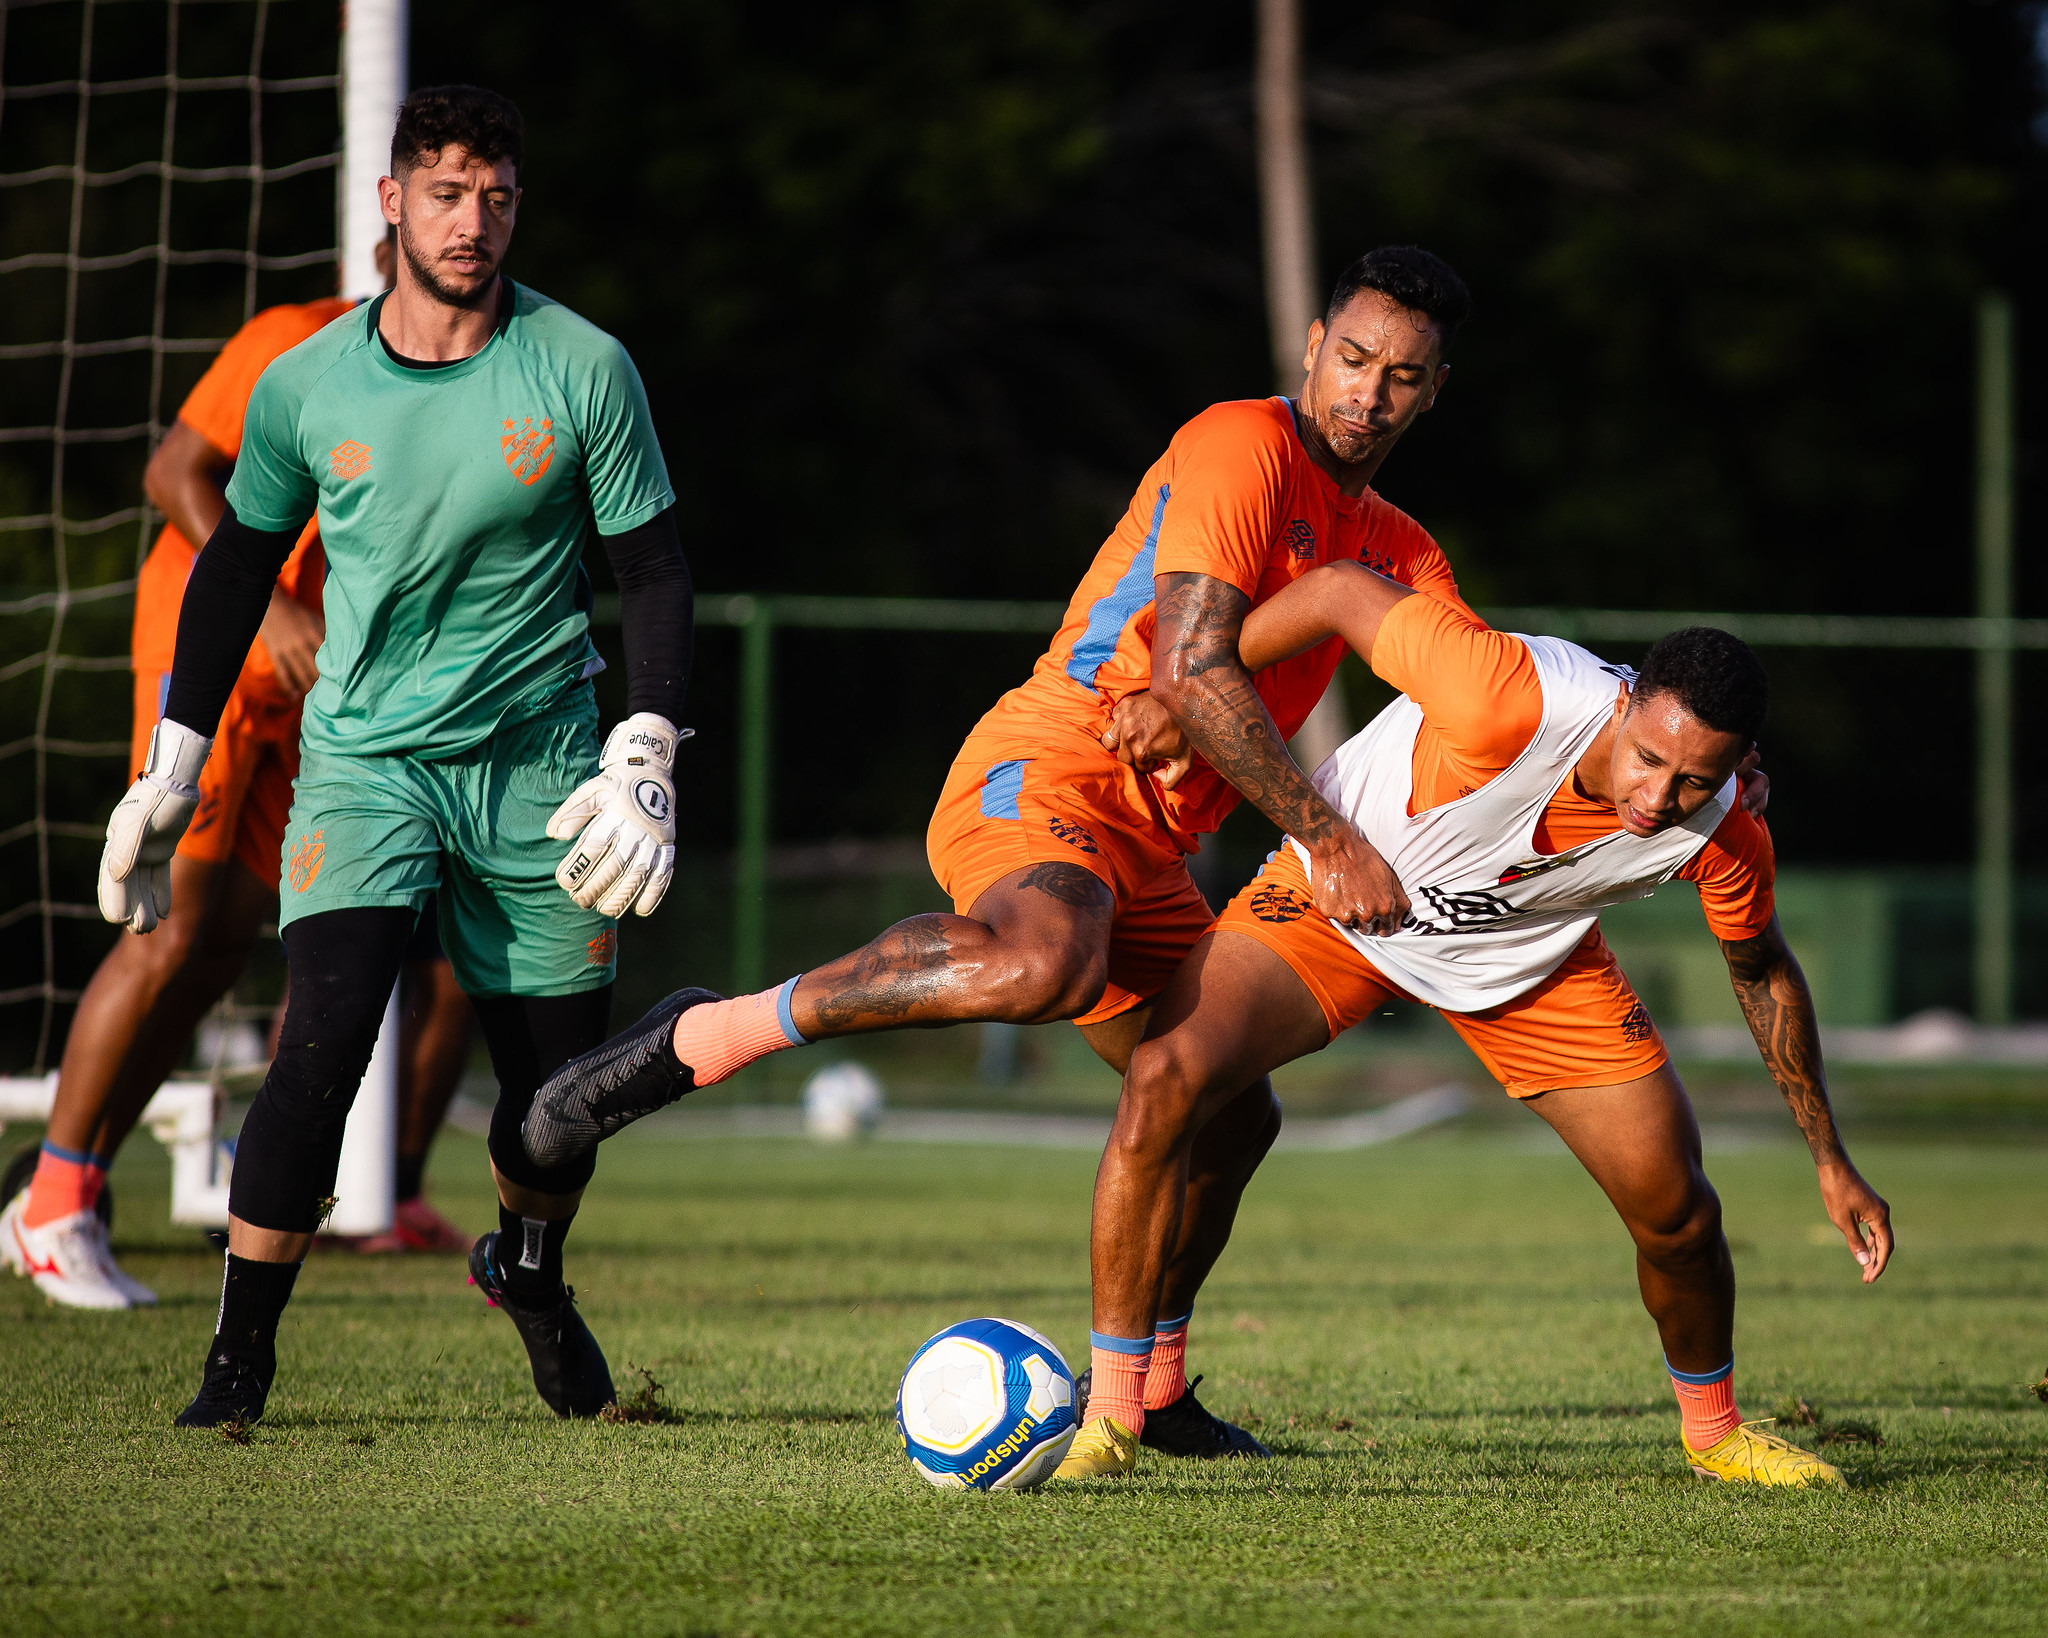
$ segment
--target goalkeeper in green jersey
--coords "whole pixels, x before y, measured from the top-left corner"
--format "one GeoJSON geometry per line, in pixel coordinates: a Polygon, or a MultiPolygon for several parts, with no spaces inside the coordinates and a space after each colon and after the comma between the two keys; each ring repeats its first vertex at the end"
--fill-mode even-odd
{"type": "Polygon", "coordinates": [[[298,1270],[333,1193],[344,1124],[422,903],[438,891],[441,938],[481,1023],[501,1089],[489,1141],[502,1224],[471,1251],[471,1278],[518,1326],[541,1397],[560,1415],[592,1416],[614,1398],[608,1367],[562,1279],[562,1246],[593,1168],[588,1160],[542,1168],[526,1158],[519,1131],[534,1090],[556,1067],[605,1038],[616,956],[616,916],[655,909],[674,867],[673,766],[691,655],[691,586],[673,518],[673,498],[639,376],[616,340],[500,272],[520,201],[521,121],[511,102],[475,86],[415,91],[400,110],[381,201],[400,238],[396,287],[276,359],[255,386],[225,514],[196,562],[181,613],[173,676],[144,771],[111,818],[98,887],[103,914],[142,932],[170,910],[168,861],[193,812],[199,770],[290,545],[316,511],[327,555],[326,633],[304,715],[301,771],[285,836],[280,921],[288,962],[287,1007],[277,1056],[241,1132],[231,1186],[229,1251],[216,1335],[183,1426],[259,1418],[275,1372],[275,1334],[298,1270]],[[592,532],[602,538],[621,587],[629,715],[599,748],[583,551],[592,532]]]}

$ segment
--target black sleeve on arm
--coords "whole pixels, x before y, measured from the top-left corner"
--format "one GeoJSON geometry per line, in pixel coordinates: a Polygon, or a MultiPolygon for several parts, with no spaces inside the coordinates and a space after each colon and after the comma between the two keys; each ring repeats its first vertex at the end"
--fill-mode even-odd
{"type": "Polygon", "coordinates": [[[209,739],[216,734],[221,716],[269,606],[272,589],[301,531],[261,531],[242,524],[230,505],[195,561],[182,598],[172,679],[162,715],[209,739]]]}
{"type": "Polygon", "coordinates": [[[619,588],[628,713],[652,712],[680,726],[694,649],[693,587],[671,507],[641,526],[603,539],[619,588]]]}

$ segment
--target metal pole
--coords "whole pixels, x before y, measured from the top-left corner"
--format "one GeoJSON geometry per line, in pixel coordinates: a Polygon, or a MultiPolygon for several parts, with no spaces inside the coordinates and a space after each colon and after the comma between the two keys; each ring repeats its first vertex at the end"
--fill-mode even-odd
{"type": "MultiPolygon", "coordinates": [[[[2003,625],[2004,640],[1977,653],[1978,825],[1975,891],[1975,989],[1978,1019],[1983,1024],[2008,1024],[2013,1013],[2013,725],[2014,657],[2009,625],[2003,625]]],[[[1978,311],[1977,500],[1978,615],[1985,619],[2009,623],[2013,614],[2013,542],[2015,499],[2015,386],[2013,309],[2009,297],[1993,291],[1981,298],[1978,311]]]]}
{"type": "Polygon", "coordinates": [[[1256,132],[1267,305],[1276,378],[1283,393],[1297,390],[1302,378],[1301,360],[1308,328],[1316,314],[1311,186],[1301,101],[1299,0],[1257,0],[1257,50],[1255,72],[1256,132]]]}
{"type": "MultiPolygon", "coordinates": [[[[408,0],[347,0],[343,46],[343,160],[336,199],[342,264],[341,295],[371,296],[384,288],[375,268],[374,249],[387,236],[375,185],[387,169],[392,130],[407,83],[408,0]]],[[[370,1235],[387,1232],[392,1225],[399,1094],[400,1016],[398,987],[394,984],[377,1042],[346,1123],[335,1189],[337,1203],[327,1225],[335,1233],[370,1235]]]]}
{"type": "Polygon", "coordinates": [[[734,599],[733,617],[742,630],[738,814],[734,912],[734,982],[736,993],[749,993],[765,984],[772,695],[773,613],[764,599],[734,599]]]}
{"type": "MultiPolygon", "coordinates": [[[[1318,317],[1311,176],[1302,106],[1300,0],[1257,0],[1255,99],[1262,233],[1270,340],[1279,392],[1298,393],[1303,379],[1302,357],[1310,324],[1318,317]]],[[[1334,679],[1290,745],[1300,766],[1312,771],[1351,735],[1341,687],[1334,679]]]]}
{"type": "Polygon", "coordinates": [[[408,0],[346,0],[343,55],[343,158],[337,202],[342,269],[341,295],[362,298],[374,297],[385,287],[375,265],[375,250],[388,233],[376,192],[379,178],[388,173],[390,146],[398,109],[408,87],[408,0]]]}

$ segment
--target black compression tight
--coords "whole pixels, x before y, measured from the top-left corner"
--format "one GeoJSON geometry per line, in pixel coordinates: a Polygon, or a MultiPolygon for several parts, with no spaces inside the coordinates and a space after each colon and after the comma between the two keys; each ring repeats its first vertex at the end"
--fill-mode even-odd
{"type": "MultiPolygon", "coordinates": [[[[282,934],[288,963],[287,1004],[277,1055],[241,1131],[231,1183],[230,1213],[254,1227],[294,1233],[314,1232],[333,1193],[346,1118],[369,1061],[415,920],[414,912],[403,908],[366,908],[324,912],[293,923],[282,934]]],[[[565,997],[481,997],[474,1002],[501,1086],[490,1135],[490,1154],[502,1177],[545,1194],[571,1194],[585,1186],[594,1168],[594,1154],[555,1169],[536,1167],[526,1157],[519,1130],[535,1090],[561,1063],[599,1043],[606,1033],[611,991],[608,987],[565,997]]]]}

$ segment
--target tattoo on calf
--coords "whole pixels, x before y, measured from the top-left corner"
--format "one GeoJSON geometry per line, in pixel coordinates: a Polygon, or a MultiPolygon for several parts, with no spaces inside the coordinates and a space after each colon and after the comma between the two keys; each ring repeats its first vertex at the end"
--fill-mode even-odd
{"type": "Polygon", "coordinates": [[[1020,887],[1043,893],[1070,907],[1106,914],[1113,909],[1114,899],[1110,889],[1093,873],[1077,865],[1049,862],[1034,866],[1018,881],[1020,887]]]}
{"type": "Polygon", "coordinates": [[[831,1030],[842,1030],[878,1019],[901,1020],[940,994],[946,981],[949,945],[942,916],[919,916],[892,926],[853,956],[854,970],[833,994],[815,1003],[818,1020],[831,1030]]]}

